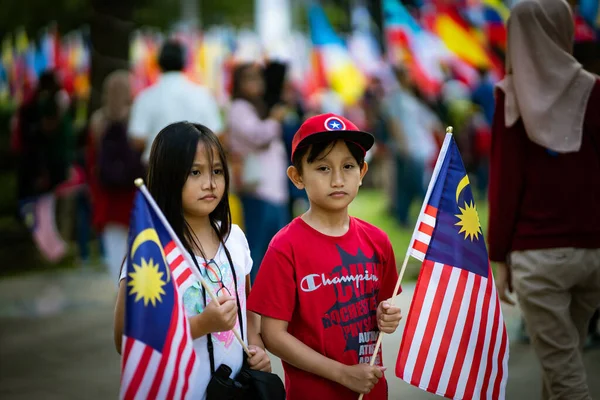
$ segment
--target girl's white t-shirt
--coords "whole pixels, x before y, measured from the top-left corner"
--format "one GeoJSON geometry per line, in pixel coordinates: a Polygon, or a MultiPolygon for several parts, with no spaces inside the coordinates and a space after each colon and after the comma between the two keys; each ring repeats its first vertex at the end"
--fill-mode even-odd
{"type": "MultiPolygon", "coordinates": [[[[238,293],[242,314],[244,329],[243,337],[247,344],[246,289],[245,284],[247,275],[251,272],[253,263],[245,234],[238,225],[232,224],[232,229],[225,243],[233,262],[237,278],[238,293]]],[[[232,371],[232,377],[236,376],[241,369],[243,362],[243,350],[232,331],[211,334],[213,343],[213,350],[216,370],[222,363],[228,365],[232,371]]],[[[193,382],[190,386],[190,399],[206,399],[206,389],[211,377],[210,363],[207,346],[207,335],[193,340],[193,345],[198,361],[199,368],[193,382]]],[[[200,281],[196,282],[183,292],[183,302],[187,317],[198,315],[205,308],[200,281]]],[[[224,249],[221,245],[213,259],[220,270],[224,285],[232,295],[236,292],[232,272],[224,249]]],[[[207,277],[203,259],[197,256],[196,258],[201,269],[202,276],[215,293],[222,287],[220,283],[213,283],[207,277]]],[[[124,267],[120,278],[124,279],[127,275],[124,267]]],[[[235,325],[239,333],[240,327],[239,320],[235,325]]],[[[227,294],[225,290],[221,290],[218,295],[227,294]]],[[[211,300],[207,293],[207,305],[211,300]]]]}

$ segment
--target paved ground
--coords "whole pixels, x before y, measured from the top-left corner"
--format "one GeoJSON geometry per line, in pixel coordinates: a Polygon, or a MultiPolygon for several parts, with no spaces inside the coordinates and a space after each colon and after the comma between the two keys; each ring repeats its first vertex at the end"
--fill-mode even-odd
{"type": "MultiPolygon", "coordinates": [[[[103,273],[82,271],[49,275],[43,274],[0,280],[0,399],[6,400],[19,399],[111,399],[117,397],[119,381],[119,358],[114,349],[112,338],[112,317],[116,289],[103,273]]],[[[506,398],[534,400],[540,397],[539,367],[529,346],[520,344],[513,340],[509,365],[509,378],[506,398]]],[[[396,334],[384,337],[384,358],[390,370],[387,374],[390,383],[391,399],[430,399],[439,398],[412,387],[392,375],[401,336],[401,328],[396,334]]],[[[589,377],[600,377],[600,348],[584,353],[589,377]]],[[[512,338],[518,323],[518,310],[506,308],[504,313],[512,338]]],[[[403,310],[408,310],[413,287],[407,285],[398,300],[403,310]]],[[[600,399],[600,380],[590,379],[592,397],[600,399]]],[[[275,370],[282,374],[280,360],[273,360],[275,370]]]]}

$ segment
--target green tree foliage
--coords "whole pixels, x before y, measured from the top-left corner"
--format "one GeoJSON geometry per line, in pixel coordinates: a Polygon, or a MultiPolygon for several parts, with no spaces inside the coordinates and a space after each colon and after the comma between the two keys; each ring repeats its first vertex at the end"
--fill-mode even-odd
{"type": "Polygon", "coordinates": [[[29,35],[35,37],[39,30],[46,27],[53,21],[57,22],[60,30],[64,32],[78,28],[88,19],[91,12],[91,2],[84,0],[0,0],[0,36],[3,37],[8,33],[13,32],[20,27],[24,27],[29,35]]]}
{"type": "MultiPolygon", "coordinates": [[[[30,37],[36,37],[40,30],[55,22],[60,32],[67,32],[89,24],[94,12],[91,0],[0,0],[0,37],[13,32],[23,26],[30,37]]],[[[198,0],[201,21],[204,26],[215,24],[231,24],[237,26],[251,26],[253,22],[254,2],[250,0],[198,0]]],[[[180,0],[134,0],[132,22],[138,27],[151,27],[167,31],[180,18],[180,0]]]]}
{"type": "Polygon", "coordinates": [[[203,26],[209,26],[215,24],[231,24],[237,26],[253,26],[254,16],[254,1],[250,0],[236,0],[232,1],[220,0],[200,0],[201,5],[200,10],[202,22],[203,26]]]}
{"type": "Polygon", "coordinates": [[[180,15],[180,0],[136,0],[134,3],[133,22],[139,27],[150,27],[162,30],[166,30],[170,28],[174,22],[176,22],[180,15]]]}

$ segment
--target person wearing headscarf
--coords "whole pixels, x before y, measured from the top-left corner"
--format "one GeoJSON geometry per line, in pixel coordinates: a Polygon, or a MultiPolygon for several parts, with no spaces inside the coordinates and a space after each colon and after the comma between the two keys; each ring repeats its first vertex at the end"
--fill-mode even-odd
{"type": "MultiPolygon", "coordinates": [[[[103,84],[103,106],[91,115],[87,163],[90,192],[92,204],[92,222],[94,227],[101,235],[107,265],[112,278],[117,283],[121,266],[126,253],[128,227],[135,193],[135,187],[132,179],[130,186],[118,187],[107,184],[100,174],[101,163],[113,161],[103,156],[102,151],[107,147],[102,144],[106,134],[112,134],[123,135],[122,142],[127,146],[127,126],[132,100],[132,94],[129,71],[117,70],[108,75],[103,84]]],[[[139,151],[137,155],[139,160],[139,151]]]]}
{"type": "Polygon", "coordinates": [[[573,56],[574,26],[571,8],[565,0],[522,0],[513,7],[508,23],[507,75],[496,87],[497,98],[492,134],[489,204],[489,254],[491,261],[496,262],[496,284],[500,298],[506,302],[514,304],[508,293],[514,288],[535,350],[543,368],[543,399],[590,399],[581,352],[586,337],[589,320],[600,302],[600,175],[600,82],[597,77],[585,71],[573,56]]]}

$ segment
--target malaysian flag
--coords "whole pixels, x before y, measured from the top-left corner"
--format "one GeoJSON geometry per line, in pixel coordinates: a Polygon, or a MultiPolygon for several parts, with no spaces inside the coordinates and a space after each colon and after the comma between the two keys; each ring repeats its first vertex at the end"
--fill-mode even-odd
{"type": "Polygon", "coordinates": [[[187,399],[198,364],[193,347],[189,324],[186,317],[180,293],[193,279],[193,272],[184,258],[175,236],[143,185],[136,195],[130,228],[129,251],[127,262],[127,290],[124,333],[122,349],[121,384],[120,399],[187,399]]]}
{"type": "Polygon", "coordinates": [[[412,240],[410,254],[423,262],[405,328],[396,366],[396,375],[407,382],[429,392],[453,399],[504,399],[507,376],[508,340],[499,300],[495,287],[485,244],[468,178],[452,134],[448,134],[442,148],[412,240]]]}

